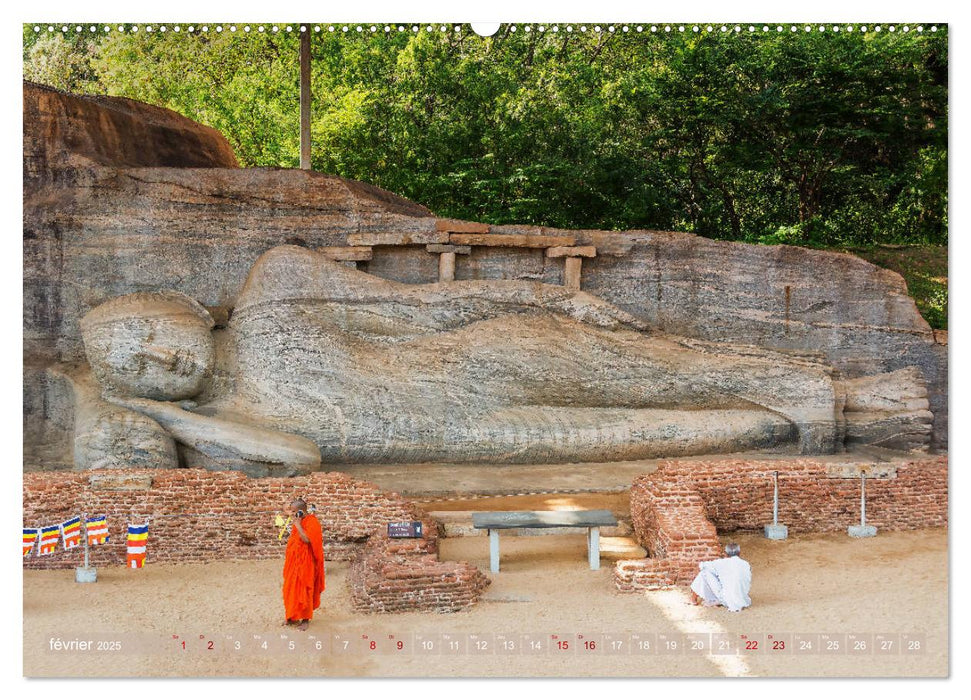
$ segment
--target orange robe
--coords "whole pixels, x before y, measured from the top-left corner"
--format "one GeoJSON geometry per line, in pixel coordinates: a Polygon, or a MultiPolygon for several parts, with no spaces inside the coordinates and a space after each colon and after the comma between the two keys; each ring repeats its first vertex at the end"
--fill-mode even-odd
{"type": "Polygon", "coordinates": [[[283,596],[287,620],[308,620],[312,618],[313,610],[319,608],[321,595],[325,588],[324,557],[321,526],[315,515],[309,514],[302,517],[301,525],[310,541],[304,543],[295,528],[290,533],[286,549],[283,573],[283,596]]]}

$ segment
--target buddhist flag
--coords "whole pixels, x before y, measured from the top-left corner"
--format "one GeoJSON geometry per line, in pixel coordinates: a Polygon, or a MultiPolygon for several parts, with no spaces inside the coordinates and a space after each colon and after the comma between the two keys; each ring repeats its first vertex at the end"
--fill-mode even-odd
{"type": "Polygon", "coordinates": [[[60,525],[54,525],[40,528],[40,554],[45,555],[51,554],[55,552],[58,540],[60,539],[60,525]]]}
{"type": "Polygon", "coordinates": [[[109,536],[106,518],[108,517],[105,515],[100,517],[88,518],[86,521],[86,528],[88,544],[90,546],[109,543],[109,536]]]}
{"type": "Polygon", "coordinates": [[[35,528],[23,528],[23,556],[26,557],[32,551],[39,536],[39,530],[35,528]]]}
{"type": "Polygon", "coordinates": [[[61,524],[61,531],[63,539],[64,549],[69,550],[79,546],[81,535],[81,521],[80,517],[75,517],[61,524]]]}
{"type": "Polygon", "coordinates": [[[127,551],[126,567],[130,568],[143,568],[147,549],[148,523],[142,525],[133,525],[129,524],[128,528],[127,551]]]}

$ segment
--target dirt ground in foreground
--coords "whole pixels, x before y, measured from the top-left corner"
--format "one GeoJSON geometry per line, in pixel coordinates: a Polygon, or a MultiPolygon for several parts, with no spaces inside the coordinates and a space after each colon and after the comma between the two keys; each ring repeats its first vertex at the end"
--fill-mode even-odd
{"type": "MultiPolygon", "coordinates": [[[[571,677],[700,676],[945,676],[948,672],[947,532],[943,530],[882,532],[874,539],[854,540],[842,534],[794,536],[783,542],[771,542],[754,533],[735,536],[753,569],[752,607],[740,613],[688,606],[682,589],[634,595],[616,593],[608,560],[598,572],[586,568],[584,536],[509,537],[502,540],[502,572],[496,573],[483,601],[467,613],[364,615],[351,611],[345,582],[347,562],[328,563],[324,601],[308,633],[289,632],[279,624],[283,614],[280,590],[282,560],[181,565],[149,565],[145,569],[101,568],[97,584],[80,585],[73,582],[73,571],[24,571],[24,672],[25,676],[182,677],[235,676],[571,677]],[[727,654],[683,647],[668,654],[666,642],[698,643],[698,632],[717,642],[759,643],[759,650],[727,654]],[[887,654],[873,647],[888,633],[897,642],[921,643],[920,652],[887,654]],[[73,640],[121,641],[122,650],[65,650],[73,640]],[[840,651],[808,653],[792,649],[805,640],[843,643],[840,651]],[[789,635],[835,634],[829,640],[789,635]],[[655,646],[645,653],[635,646],[647,640],[655,646]],[[527,645],[507,654],[503,644],[527,645]],[[861,640],[869,643],[865,652],[853,649],[861,640]],[[530,653],[531,642],[550,645],[530,653]],[[556,649],[557,641],[569,641],[569,649],[556,649]],[[770,648],[782,640],[787,650],[770,648]]],[[[443,539],[441,558],[467,560],[487,570],[488,546],[485,536],[443,539]]]]}

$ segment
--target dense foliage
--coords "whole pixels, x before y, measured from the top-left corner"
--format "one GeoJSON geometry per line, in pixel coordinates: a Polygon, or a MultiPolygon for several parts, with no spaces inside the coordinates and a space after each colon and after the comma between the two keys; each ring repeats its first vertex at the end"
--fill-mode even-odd
{"type": "MultiPolygon", "coordinates": [[[[437,214],[499,223],[522,222],[574,228],[677,229],[717,238],[827,246],[947,242],[947,31],[802,31],[754,31],[650,33],[538,29],[507,26],[489,40],[465,31],[339,31],[313,34],[313,168],[371,182],[427,205],[437,214]]],[[[219,130],[230,139],[242,164],[295,167],[298,163],[298,33],[188,31],[74,32],[35,33],[30,25],[24,29],[24,77],[68,90],[122,95],[166,106],[219,130]]]]}

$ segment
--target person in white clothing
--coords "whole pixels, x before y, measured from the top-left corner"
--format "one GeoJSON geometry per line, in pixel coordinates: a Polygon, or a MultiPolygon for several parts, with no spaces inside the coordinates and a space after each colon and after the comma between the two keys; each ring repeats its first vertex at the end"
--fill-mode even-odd
{"type": "Polygon", "coordinates": [[[703,603],[707,606],[722,605],[734,613],[752,604],[749,595],[752,577],[750,564],[740,557],[740,546],[733,542],[725,547],[726,557],[699,563],[700,571],[691,584],[692,603],[698,605],[703,603]]]}

